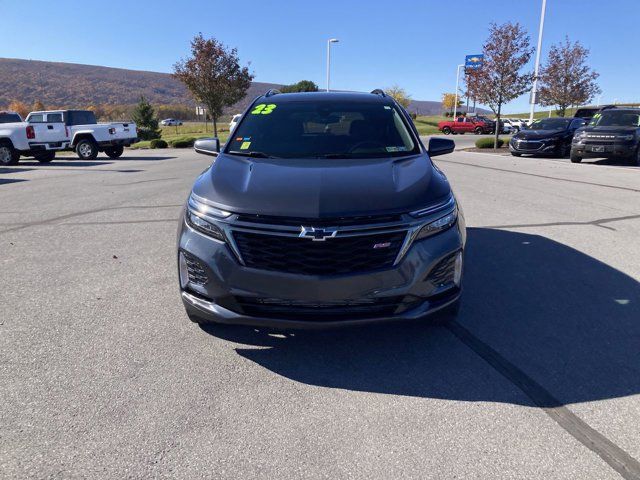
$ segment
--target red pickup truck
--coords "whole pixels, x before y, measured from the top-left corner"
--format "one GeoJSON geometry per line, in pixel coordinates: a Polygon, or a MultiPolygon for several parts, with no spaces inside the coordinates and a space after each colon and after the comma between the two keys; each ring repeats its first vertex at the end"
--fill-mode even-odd
{"type": "Polygon", "coordinates": [[[492,133],[494,126],[493,122],[487,122],[486,120],[472,117],[462,117],[462,116],[450,121],[443,121],[438,123],[438,129],[447,135],[452,133],[455,134],[474,133],[477,135],[485,133],[492,133]]]}

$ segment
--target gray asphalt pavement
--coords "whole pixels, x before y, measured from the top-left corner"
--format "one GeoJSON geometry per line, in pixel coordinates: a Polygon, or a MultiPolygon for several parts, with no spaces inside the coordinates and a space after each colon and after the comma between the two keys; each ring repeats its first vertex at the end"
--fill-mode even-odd
{"type": "Polygon", "coordinates": [[[33,161],[0,170],[0,478],[369,478],[590,479],[640,478],[640,168],[590,162],[576,166],[564,161],[461,152],[438,158],[437,163],[449,177],[463,206],[469,228],[464,298],[459,320],[449,328],[412,323],[323,332],[274,332],[238,327],[201,328],[188,321],[178,295],[174,252],[177,221],[193,180],[211,160],[184,150],[136,152],[116,162],[103,157],[93,162],[57,161],[45,167],[33,161]]]}

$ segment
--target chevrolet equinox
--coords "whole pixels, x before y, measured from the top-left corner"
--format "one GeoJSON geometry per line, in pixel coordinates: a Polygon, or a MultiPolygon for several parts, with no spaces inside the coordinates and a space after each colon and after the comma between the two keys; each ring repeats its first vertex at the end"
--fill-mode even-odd
{"type": "Polygon", "coordinates": [[[284,94],[271,90],[251,103],[222,149],[217,138],[196,141],[195,151],[216,157],[211,166],[197,178],[185,206],[178,233],[178,271],[182,299],[189,317],[197,323],[215,322],[280,328],[349,325],[388,320],[429,318],[439,323],[456,316],[461,290],[466,233],[463,214],[444,174],[432,161],[430,157],[453,152],[454,144],[451,140],[432,138],[426,149],[408,113],[381,89],[368,93],[321,92],[284,94]]]}

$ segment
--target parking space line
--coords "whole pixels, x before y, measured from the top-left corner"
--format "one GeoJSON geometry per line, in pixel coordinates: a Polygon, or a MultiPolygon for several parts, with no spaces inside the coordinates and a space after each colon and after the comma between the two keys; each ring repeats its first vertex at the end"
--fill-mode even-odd
{"type": "Polygon", "coordinates": [[[477,338],[472,333],[457,322],[452,322],[447,327],[457,338],[517,387],[562,428],[580,442],[599,456],[625,479],[630,480],[640,480],[640,463],[617,445],[590,426],[572,412],[543,387],[491,347],[477,338]]]}

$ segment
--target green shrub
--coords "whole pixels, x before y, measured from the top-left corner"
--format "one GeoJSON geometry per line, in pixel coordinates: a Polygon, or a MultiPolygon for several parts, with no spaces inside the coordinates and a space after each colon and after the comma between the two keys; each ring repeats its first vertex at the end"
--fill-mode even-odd
{"type": "Polygon", "coordinates": [[[168,146],[167,142],[161,139],[154,139],[150,141],[149,147],[152,149],[163,149],[168,147],[168,146]]]}
{"type": "Polygon", "coordinates": [[[170,145],[174,148],[192,148],[196,139],[192,137],[179,137],[169,142],[170,145]]]}
{"type": "MultiPolygon", "coordinates": [[[[488,148],[494,148],[494,138],[480,138],[482,139],[478,139],[475,143],[476,147],[481,149],[488,148]]],[[[498,148],[502,147],[504,144],[504,140],[502,139],[498,139],[498,148]]]]}

